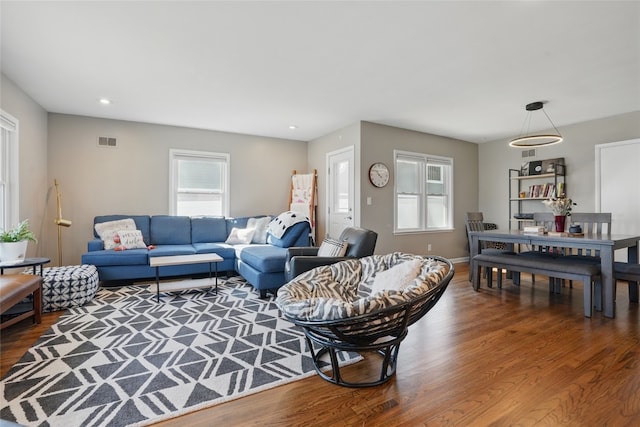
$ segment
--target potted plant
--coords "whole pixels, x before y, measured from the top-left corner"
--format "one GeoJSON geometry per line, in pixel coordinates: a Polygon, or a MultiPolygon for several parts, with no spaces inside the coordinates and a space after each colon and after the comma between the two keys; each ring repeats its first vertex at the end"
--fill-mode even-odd
{"type": "Polygon", "coordinates": [[[28,219],[21,222],[16,227],[0,232],[0,262],[4,265],[18,264],[25,259],[27,246],[29,241],[38,242],[32,231],[29,228],[28,219]]]}

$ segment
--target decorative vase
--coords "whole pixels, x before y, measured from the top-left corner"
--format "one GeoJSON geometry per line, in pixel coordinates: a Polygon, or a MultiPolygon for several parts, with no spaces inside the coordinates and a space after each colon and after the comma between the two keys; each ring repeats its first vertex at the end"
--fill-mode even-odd
{"type": "Polygon", "coordinates": [[[555,218],[555,228],[556,232],[564,232],[565,228],[565,226],[566,216],[560,215],[556,215],[555,218]]]}
{"type": "Polygon", "coordinates": [[[4,265],[9,265],[21,263],[25,259],[28,242],[28,240],[24,240],[19,242],[0,242],[0,262],[4,265]]]}

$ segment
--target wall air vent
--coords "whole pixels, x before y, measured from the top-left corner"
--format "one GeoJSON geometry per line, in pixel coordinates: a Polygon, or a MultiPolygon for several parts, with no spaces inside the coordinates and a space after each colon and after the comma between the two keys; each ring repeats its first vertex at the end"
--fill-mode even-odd
{"type": "Polygon", "coordinates": [[[523,158],[528,157],[535,157],[536,155],[536,150],[534,149],[531,149],[527,150],[523,150],[522,152],[522,156],[523,158]]]}
{"type": "Polygon", "coordinates": [[[116,148],[117,144],[116,138],[110,137],[98,137],[98,146],[101,147],[116,148]]]}

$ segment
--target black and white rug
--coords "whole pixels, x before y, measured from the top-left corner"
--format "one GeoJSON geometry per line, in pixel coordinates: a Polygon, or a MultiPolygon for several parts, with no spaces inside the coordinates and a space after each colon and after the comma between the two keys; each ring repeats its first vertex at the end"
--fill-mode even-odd
{"type": "MultiPolygon", "coordinates": [[[[217,404],[303,378],[315,373],[302,331],[282,318],[272,299],[260,300],[255,291],[238,276],[225,280],[221,278],[217,297],[214,292],[196,291],[165,295],[156,304],[154,287],[136,286],[100,290],[93,301],[84,306],[70,309],[53,325],[7,374],[0,383],[1,403],[0,418],[28,426],[112,426],[145,425],[217,404]]],[[[340,354],[345,364],[360,360],[357,354],[340,354]]]]}

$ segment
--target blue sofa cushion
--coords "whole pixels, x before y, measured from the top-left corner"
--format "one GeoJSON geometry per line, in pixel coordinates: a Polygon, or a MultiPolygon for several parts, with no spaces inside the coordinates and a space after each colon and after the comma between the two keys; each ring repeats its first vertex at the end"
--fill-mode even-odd
{"type": "Polygon", "coordinates": [[[226,221],[224,217],[204,217],[200,218],[191,218],[191,244],[200,243],[223,242],[225,241],[228,235],[226,225],[226,221]]]}
{"type": "Polygon", "coordinates": [[[257,270],[264,273],[283,272],[287,254],[287,249],[266,244],[264,245],[254,244],[243,248],[239,251],[239,256],[240,260],[257,270]]]}
{"type": "Polygon", "coordinates": [[[287,248],[293,246],[309,246],[308,236],[311,230],[309,223],[305,221],[306,222],[300,222],[293,225],[287,229],[281,238],[278,238],[268,233],[267,238],[267,243],[282,248],[287,248]]]}
{"type": "Polygon", "coordinates": [[[97,238],[89,241],[87,246],[89,252],[94,251],[103,250],[104,248],[104,243],[101,239],[97,238]]]}
{"type": "MultiPolygon", "coordinates": [[[[150,216],[146,215],[131,215],[115,214],[113,215],[108,215],[98,216],[94,217],[94,224],[131,218],[133,219],[136,225],[136,228],[142,232],[144,242],[148,245],[151,241],[150,236],[150,216]]],[[[93,234],[94,232],[94,237],[99,238],[98,234],[96,232],[94,227],[93,234]]]]}
{"type": "Polygon", "coordinates": [[[156,245],[189,245],[191,242],[191,221],[190,217],[184,216],[171,216],[160,215],[151,217],[150,226],[151,244],[156,245]]]}
{"type": "Polygon", "coordinates": [[[169,256],[178,255],[189,255],[197,253],[195,249],[191,244],[182,245],[178,245],[172,244],[170,245],[156,245],[154,249],[149,250],[149,257],[169,256]]]}
{"type": "Polygon", "coordinates": [[[89,252],[82,255],[82,263],[98,266],[115,266],[148,264],[148,257],[149,251],[146,249],[132,249],[124,251],[104,250],[89,252]]]}
{"type": "Polygon", "coordinates": [[[223,243],[194,243],[193,246],[197,254],[204,253],[215,253],[226,259],[235,259],[235,251],[233,246],[223,243]]]}

